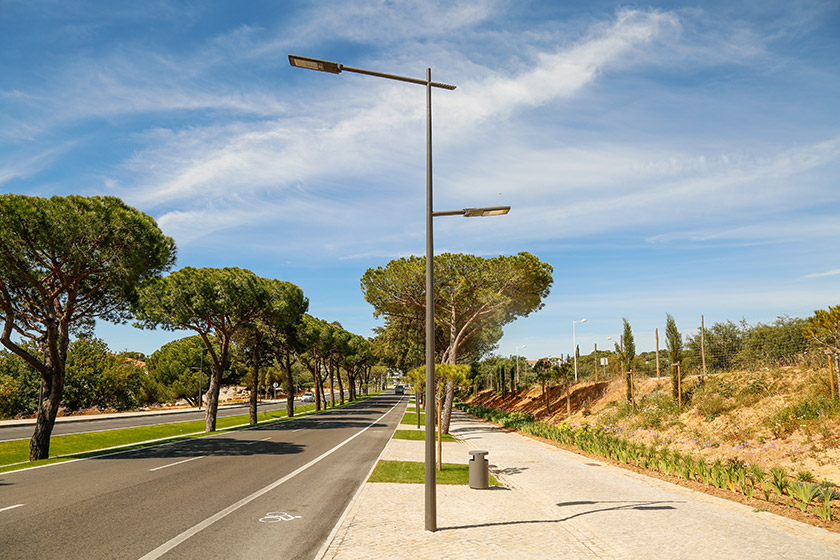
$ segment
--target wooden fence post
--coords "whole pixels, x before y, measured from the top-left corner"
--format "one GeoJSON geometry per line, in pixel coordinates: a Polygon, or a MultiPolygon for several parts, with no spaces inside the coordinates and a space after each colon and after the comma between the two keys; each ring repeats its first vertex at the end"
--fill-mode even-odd
{"type": "Polygon", "coordinates": [[[657,378],[660,378],[660,368],[659,345],[659,341],[658,328],[655,329],[656,351],[656,366],[657,378]]]}

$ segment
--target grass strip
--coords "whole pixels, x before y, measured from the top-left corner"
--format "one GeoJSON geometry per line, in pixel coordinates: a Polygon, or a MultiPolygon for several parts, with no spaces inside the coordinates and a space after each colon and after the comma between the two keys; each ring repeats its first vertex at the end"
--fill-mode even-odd
{"type": "MultiPolygon", "coordinates": [[[[127,450],[156,445],[161,443],[206,436],[210,434],[204,431],[205,420],[196,420],[113,430],[53,436],[50,445],[51,458],[29,462],[29,439],[0,442],[0,473],[113,452],[117,449],[127,450]]],[[[287,418],[285,409],[258,412],[258,424],[295,419],[315,411],[314,403],[295,408],[295,417],[287,418]]],[[[239,415],[217,418],[216,433],[241,429],[251,427],[249,413],[239,415]]],[[[339,408],[360,402],[374,396],[380,392],[370,392],[373,394],[361,396],[356,400],[334,408],[339,408]]]]}
{"type": "MultiPolygon", "coordinates": [[[[425,441],[425,432],[421,430],[396,430],[392,439],[397,439],[419,441],[425,441]]],[[[442,441],[447,442],[456,442],[455,438],[449,434],[442,434],[442,441]]]]}
{"type": "MultiPolygon", "coordinates": [[[[401,421],[401,424],[417,425],[417,413],[405,413],[401,421]]],[[[420,417],[420,425],[425,427],[425,414],[421,412],[420,417]]]]}
{"type": "MultiPolygon", "coordinates": [[[[367,482],[383,482],[398,483],[421,484],[425,482],[425,464],[420,462],[380,460],[367,482]]],[[[468,465],[459,464],[443,463],[442,470],[437,471],[436,478],[437,484],[469,484],[469,474],[468,465]]],[[[489,480],[490,486],[502,486],[491,474],[489,480]]]]}

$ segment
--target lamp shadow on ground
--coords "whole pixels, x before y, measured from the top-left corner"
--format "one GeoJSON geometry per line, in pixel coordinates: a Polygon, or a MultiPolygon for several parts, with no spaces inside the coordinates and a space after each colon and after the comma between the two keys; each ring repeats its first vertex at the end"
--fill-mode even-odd
{"type": "Polygon", "coordinates": [[[491,471],[494,474],[498,474],[503,476],[508,475],[515,475],[520,474],[528,469],[528,467],[516,467],[498,468],[494,465],[490,465],[491,471]]]}
{"type": "Polygon", "coordinates": [[[577,501],[573,502],[561,502],[555,505],[562,507],[605,504],[623,504],[615,506],[593,509],[576,513],[560,519],[528,520],[505,521],[446,527],[439,527],[440,531],[516,525],[562,523],[581,516],[611,511],[626,510],[649,511],[673,510],[677,508],[666,504],[682,503],[686,502],[660,501],[646,501],[638,502],[616,501],[604,501],[600,502],[590,501],[577,501]]]}

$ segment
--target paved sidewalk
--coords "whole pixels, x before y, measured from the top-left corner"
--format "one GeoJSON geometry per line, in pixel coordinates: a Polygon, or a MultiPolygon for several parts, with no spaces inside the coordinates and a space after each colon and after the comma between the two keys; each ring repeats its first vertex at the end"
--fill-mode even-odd
{"type": "MultiPolygon", "coordinates": [[[[321,558],[333,560],[403,558],[420,559],[627,559],[840,560],[840,535],[765,512],[757,513],[750,507],[700,493],[558,449],[484,423],[455,410],[450,432],[461,441],[443,444],[443,462],[467,462],[469,448],[488,449],[492,473],[507,487],[475,491],[466,486],[438,485],[438,532],[424,531],[424,485],[366,483],[345,516],[321,558]]],[[[391,440],[381,458],[422,461],[424,445],[422,441],[391,440]]]]}

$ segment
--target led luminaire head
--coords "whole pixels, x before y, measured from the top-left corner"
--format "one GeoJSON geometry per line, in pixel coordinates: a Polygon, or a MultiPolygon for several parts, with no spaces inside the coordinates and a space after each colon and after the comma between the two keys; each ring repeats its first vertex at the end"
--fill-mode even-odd
{"type": "Polygon", "coordinates": [[[299,56],[290,54],[289,57],[290,64],[295,67],[310,69],[320,71],[337,74],[341,73],[342,69],[342,65],[338,63],[312,58],[299,56]]]}
{"type": "Polygon", "coordinates": [[[510,206],[499,206],[495,207],[473,208],[468,208],[464,210],[464,216],[469,217],[481,217],[507,214],[510,210],[510,206]]]}

